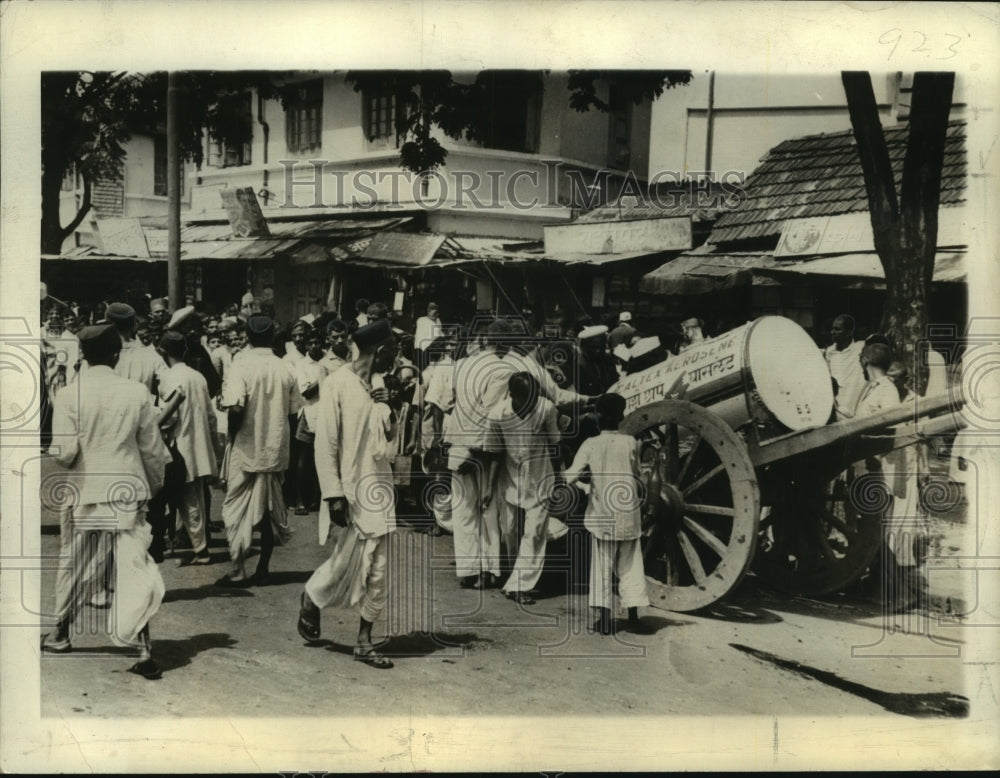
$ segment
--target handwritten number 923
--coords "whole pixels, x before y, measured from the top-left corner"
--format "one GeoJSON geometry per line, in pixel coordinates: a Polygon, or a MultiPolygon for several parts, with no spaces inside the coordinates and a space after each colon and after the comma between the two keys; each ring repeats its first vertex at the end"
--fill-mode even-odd
{"type": "Polygon", "coordinates": [[[878,39],[880,44],[892,46],[887,58],[891,60],[901,42],[904,45],[914,44],[910,51],[915,52],[932,54],[939,51],[942,55],[932,57],[940,60],[953,58],[958,55],[957,46],[963,40],[962,36],[950,33],[943,33],[944,40],[939,42],[932,41],[933,46],[928,46],[928,36],[918,30],[907,34],[901,28],[893,28],[883,33],[878,39]]]}

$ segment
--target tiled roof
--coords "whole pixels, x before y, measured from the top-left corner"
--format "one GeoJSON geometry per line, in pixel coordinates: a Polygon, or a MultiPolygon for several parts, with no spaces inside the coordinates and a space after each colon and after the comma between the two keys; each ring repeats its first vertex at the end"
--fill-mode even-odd
{"type": "MultiPolygon", "coordinates": [[[[866,211],[868,206],[861,166],[852,130],[787,140],[773,148],[743,185],[747,200],[734,209],[723,212],[716,221],[709,242],[716,244],[779,236],[785,220],[866,211]]],[[[940,205],[946,207],[964,202],[966,167],[965,122],[953,121],[948,126],[942,175],[940,205]]],[[[898,193],[908,134],[908,124],[885,128],[884,132],[898,193]]]]}

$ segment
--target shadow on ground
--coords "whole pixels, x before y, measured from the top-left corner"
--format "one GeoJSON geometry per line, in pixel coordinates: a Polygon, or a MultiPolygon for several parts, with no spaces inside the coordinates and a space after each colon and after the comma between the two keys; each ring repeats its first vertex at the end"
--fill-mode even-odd
{"type": "Polygon", "coordinates": [[[192,658],[205,651],[216,649],[226,649],[233,648],[238,642],[227,633],[204,633],[181,640],[159,639],[153,638],[152,644],[153,654],[163,672],[168,672],[191,664],[192,658]]]}

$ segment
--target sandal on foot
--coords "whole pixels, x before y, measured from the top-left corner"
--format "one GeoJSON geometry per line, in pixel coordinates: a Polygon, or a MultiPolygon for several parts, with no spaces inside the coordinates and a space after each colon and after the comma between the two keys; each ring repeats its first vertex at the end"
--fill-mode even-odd
{"type": "Polygon", "coordinates": [[[481,579],[479,575],[471,575],[463,577],[459,581],[459,586],[463,589],[479,589],[481,585],[480,583],[481,579]]]}
{"type": "Polygon", "coordinates": [[[300,603],[300,610],[297,625],[298,632],[302,638],[308,641],[314,641],[318,639],[321,633],[320,614],[319,608],[308,599],[308,595],[303,591],[300,603]]]}
{"type": "Polygon", "coordinates": [[[134,673],[143,677],[149,680],[155,680],[162,677],[162,670],[153,659],[147,659],[138,662],[129,668],[128,672],[134,673]]]}
{"type": "Polygon", "coordinates": [[[389,669],[395,666],[393,662],[386,656],[377,652],[374,647],[370,647],[363,649],[360,647],[355,647],[354,652],[354,659],[374,668],[381,669],[389,669]]]}
{"type": "Polygon", "coordinates": [[[224,588],[249,588],[252,584],[252,579],[250,578],[233,579],[226,574],[215,582],[215,585],[224,588]]]}
{"type": "Polygon", "coordinates": [[[47,641],[48,634],[42,636],[40,647],[42,652],[54,654],[65,654],[71,652],[71,644],[69,639],[47,641]]]}
{"type": "Polygon", "coordinates": [[[522,605],[532,605],[536,602],[534,598],[526,592],[510,591],[503,594],[508,599],[522,605]]]}

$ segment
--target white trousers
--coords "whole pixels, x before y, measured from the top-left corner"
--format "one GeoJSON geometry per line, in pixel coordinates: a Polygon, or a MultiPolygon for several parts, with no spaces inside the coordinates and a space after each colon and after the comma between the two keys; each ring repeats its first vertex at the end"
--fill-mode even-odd
{"type": "Polygon", "coordinates": [[[620,605],[626,608],[648,606],[649,600],[639,539],[618,541],[600,539],[592,535],[589,592],[589,605],[592,607],[613,609],[613,579],[617,576],[620,605]]]}
{"type": "Polygon", "coordinates": [[[456,568],[456,574],[459,578],[476,575],[485,572],[500,575],[500,508],[501,496],[496,494],[485,512],[481,510],[482,491],[488,472],[488,464],[485,456],[480,452],[474,452],[476,467],[467,474],[452,471],[452,527],[456,568]]]}
{"type": "Polygon", "coordinates": [[[178,518],[185,528],[190,538],[194,552],[199,553],[207,549],[206,528],[206,511],[204,495],[204,485],[202,477],[185,483],[181,491],[178,507],[178,518]]]}
{"type": "MultiPolygon", "coordinates": [[[[526,592],[535,587],[541,575],[544,566],[547,538],[547,522],[548,518],[547,501],[525,509],[524,527],[518,550],[516,562],[509,578],[503,588],[503,592],[526,592]]],[[[509,504],[505,508],[515,519],[513,523],[516,528],[516,508],[509,504]]]]}

